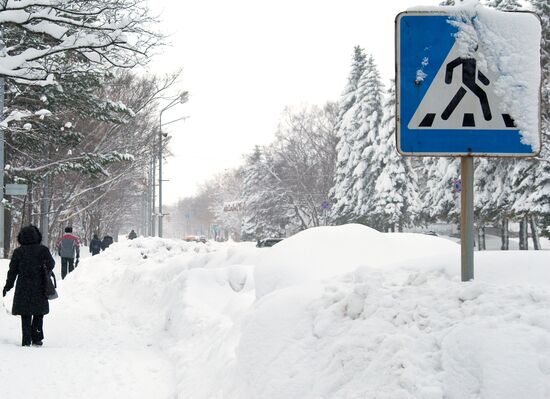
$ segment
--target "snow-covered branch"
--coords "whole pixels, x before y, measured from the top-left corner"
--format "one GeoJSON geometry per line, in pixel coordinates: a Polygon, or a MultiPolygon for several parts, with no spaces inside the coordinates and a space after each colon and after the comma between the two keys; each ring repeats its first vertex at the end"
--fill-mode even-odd
{"type": "Polygon", "coordinates": [[[73,68],[80,70],[96,70],[109,66],[114,66],[127,68],[147,62],[149,52],[163,41],[163,36],[149,29],[156,21],[147,8],[145,0],[120,0],[108,2],[104,0],[73,0],[53,1],[8,1],[5,7],[0,10],[0,22],[4,27],[5,50],[0,58],[0,74],[22,81],[50,84],[54,82],[53,76],[59,72],[68,73],[73,68]],[[80,57],[73,57],[70,64],[59,62],[56,57],[70,52],[80,57]],[[24,42],[19,39],[25,37],[24,42]]]}

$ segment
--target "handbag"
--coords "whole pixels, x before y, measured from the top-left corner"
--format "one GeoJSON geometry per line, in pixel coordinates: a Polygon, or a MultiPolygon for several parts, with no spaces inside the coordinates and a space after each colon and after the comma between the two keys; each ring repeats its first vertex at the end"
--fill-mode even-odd
{"type": "Polygon", "coordinates": [[[44,274],[43,272],[44,280],[44,291],[45,295],[48,300],[52,300],[58,298],[58,294],[56,290],[57,286],[55,275],[52,271],[44,267],[44,274]]]}

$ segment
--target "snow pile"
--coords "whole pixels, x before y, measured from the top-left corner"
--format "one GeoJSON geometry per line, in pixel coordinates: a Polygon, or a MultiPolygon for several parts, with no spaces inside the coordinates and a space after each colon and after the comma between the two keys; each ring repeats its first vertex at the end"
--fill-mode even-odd
{"type": "Polygon", "coordinates": [[[109,318],[114,316],[123,319],[141,335],[149,337],[150,345],[165,353],[174,365],[176,381],[175,392],[193,393],[197,398],[214,398],[220,391],[220,383],[224,377],[228,360],[233,357],[235,343],[231,345],[235,325],[254,300],[252,269],[257,251],[253,244],[244,244],[193,243],[155,238],[145,239],[139,238],[128,242],[116,245],[107,252],[88,260],[86,268],[74,274],[70,287],[62,293],[66,297],[79,298],[97,295],[102,312],[109,318]]]}
{"type": "Polygon", "coordinates": [[[476,282],[460,283],[459,247],[449,240],[420,234],[380,233],[359,224],[308,230],[285,240],[271,248],[255,248],[253,243],[196,243],[150,238],[115,244],[104,253],[85,260],[60,286],[60,299],[52,303],[52,314],[45,319],[46,346],[23,353],[19,345],[19,323],[5,314],[0,314],[0,354],[6,367],[0,365],[0,384],[8,397],[40,395],[44,399],[63,397],[227,399],[414,398],[550,398],[550,251],[476,253],[476,282]],[[41,376],[36,383],[17,384],[29,369],[41,376]],[[95,386],[81,392],[85,378],[92,378],[95,386]],[[44,370],[32,361],[47,361],[55,366],[44,370]],[[58,378],[62,368],[67,378],[58,378]]]}
{"type": "Polygon", "coordinates": [[[302,284],[309,281],[319,281],[354,271],[360,266],[381,267],[385,269],[399,267],[432,267],[445,268],[452,272],[456,267],[460,254],[460,247],[450,241],[423,234],[392,233],[381,233],[369,227],[351,224],[343,226],[315,228],[303,231],[269,249],[270,253],[262,261],[255,272],[256,292],[258,297],[288,286],[302,284]]]}
{"type": "Polygon", "coordinates": [[[440,272],[412,272],[406,276],[370,268],[363,268],[345,277],[309,290],[295,287],[279,291],[262,299],[246,320],[238,350],[239,385],[245,388],[243,398],[347,398],[351,397],[410,398],[548,398],[550,393],[550,294],[547,288],[499,287],[484,283],[462,284],[440,272]]]}
{"type": "Polygon", "coordinates": [[[256,269],[256,286],[260,299],[245,320],[237,353],[240,398],[348,398],[352,397],[409,398],[515,398],[519,397],[546,398],[550,393],[550,253],[483,253],[478,258],[479,281],[465,284],[459,281],[459,247],[449,241],[430,236],[410,234],[382,234],[360,225],[308,230],[277,245],[263,265],[256,269]],[[514,283],[518,272],[523,276],[524,287],[514,283]],[[496,278],[500,285],[488,283],[496,278]]]}

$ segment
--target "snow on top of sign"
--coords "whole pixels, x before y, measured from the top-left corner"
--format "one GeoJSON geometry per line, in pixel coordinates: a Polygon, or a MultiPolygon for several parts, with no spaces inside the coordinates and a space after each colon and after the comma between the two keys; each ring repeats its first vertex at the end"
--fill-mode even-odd
{"type": "Polygon", "coordinates": [[[541,70],[540,61],[541,26],[538,18],[533,13],[512,13],[500,11],[481,5],[478,0],[464,0],[459,6],[425,7],[421,6],[408,9],[410,11],[444,12],[450,15],[449,23],[458,28],[456,37],[460,55],[465,58],[475,57],[481,69],[491,70],[498,78],[493,83],[496,95],[503,100],[499,105],[500,112],[509,114],[513,117],[521,135],[521,142],[532,147],[534,151],[540,151],[539,113],[539,101],[541,70]]]}

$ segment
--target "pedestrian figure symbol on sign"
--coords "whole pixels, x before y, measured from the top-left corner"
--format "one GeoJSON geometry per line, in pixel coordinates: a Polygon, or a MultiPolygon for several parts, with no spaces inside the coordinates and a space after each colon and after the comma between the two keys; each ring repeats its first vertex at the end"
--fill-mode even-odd
{"type": "MultiPolygon", "coordinates": [[[[485,121],[488,121],[492,119],[490,108],[487,96],[485,92],[476,82],[476,70],[477,76],[480,82],[487,86],[489,85],[490,81],[481,71],[477,70],[477,61],[473,58],[462,58],[458,57],[446,65],[445,84],[451,84],[454,69],[462,64],[462,83],[476,95],[479,99],[485,121]]],[[[461,86],[445,109],[442,114],[442,119],[447,120],[463,98],[467,91],[461,86]]],[[[476,126],[472,114],[464,114],[463,126],[476,126]]]]}
{"type": "Polygon", "coordinates": [[[477,48],[470,57],[461,56],[456,43],[451,49],[429,87],[408,125],[410,129],[475,129],[479,130],[490,129],[517,129],[513,119],[508,113],[502,113],[500,118],[495,118],[492,111],[497,105],[502,102],[492,85],[494,78],[489,70],[482,70],[477,59],[477,48]]]}

